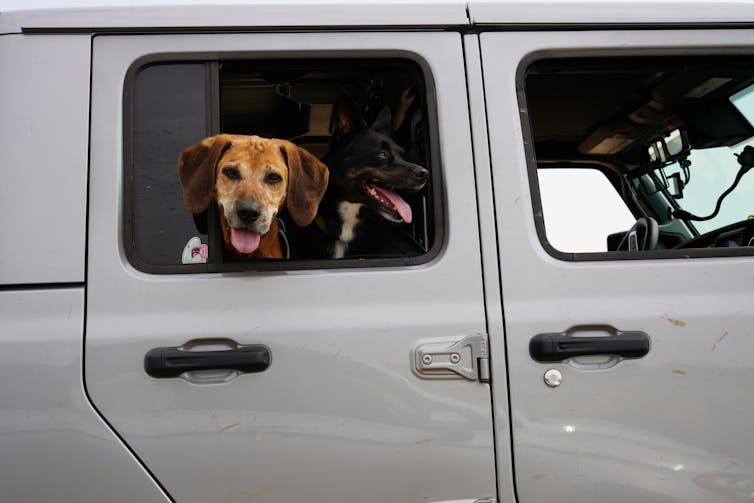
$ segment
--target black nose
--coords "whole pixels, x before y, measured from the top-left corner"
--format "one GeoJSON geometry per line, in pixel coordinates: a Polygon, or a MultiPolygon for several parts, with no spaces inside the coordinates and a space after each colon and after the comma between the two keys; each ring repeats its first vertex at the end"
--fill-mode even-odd
{"type": "Polygon", "coordinates": [[[261,212],[259,206],[254,202],[239,202],[236,206],[236,211],[239,218],[245,223],[251,223],[255,221],[259,218],[261,212]]]}
{"type": "Polygon", "coordinates": [[[420,182],[426,182],[429,176],[429,174],[428,170],[422,167],[418,166],[416,166],[413,170],[413,176],[420,182]]]}

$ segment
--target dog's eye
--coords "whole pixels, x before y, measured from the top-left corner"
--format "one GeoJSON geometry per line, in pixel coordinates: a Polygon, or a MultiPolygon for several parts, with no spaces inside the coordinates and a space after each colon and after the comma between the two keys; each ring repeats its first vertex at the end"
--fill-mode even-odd
{"type": "Polygon", "coordinates": [[[236,168],[227,167],[222,169],[222,174],[228,178],[232,180],[240,180],[240,173],[238,169],[236,168]]]}
{"type": "Polygon", "coordinates": [[[378,152],[376,156],[378,160],[384,160],[388,159],[388,154],[385,150],[378,152]]]}
{"type": "Polygon", "coordinates": [[[269,184],[274,184],[278,183],[282,181],[282,177],[279,174],[275,173],[268,173],[265,178],[265,182],[269,184]]]}

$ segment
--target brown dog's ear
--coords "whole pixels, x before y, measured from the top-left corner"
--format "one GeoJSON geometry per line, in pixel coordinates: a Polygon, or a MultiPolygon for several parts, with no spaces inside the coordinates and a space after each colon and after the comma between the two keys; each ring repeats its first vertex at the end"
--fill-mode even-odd
{"type": "Polygon", "coordinates": [[[288,141],[281,141],[281,151],[288,165],[289,175],[286,204],[289,212],[296,225],[304,227],[310,224],[316,216],[319,204],[326,190],[329,176],[329,171],[327,167],[308,151],[288,141]]]}
{"type": "Polygon", "coordinates": [[[179,175],[183,190],[184,203],[191,213],[196,214],[203,212],[210,204],[214,195],[215,173],[217,164],[221,156],[231,145],[231,141],[222,134],[206,138],[199,143],[184,150],[179,157],[179,175]]]}

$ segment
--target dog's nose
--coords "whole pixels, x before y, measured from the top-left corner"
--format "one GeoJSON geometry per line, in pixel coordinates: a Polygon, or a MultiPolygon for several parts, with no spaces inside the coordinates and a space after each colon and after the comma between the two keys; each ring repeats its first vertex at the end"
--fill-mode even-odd
{"type": "Polygon", "coordinates": [[[422,182],[422,183],[426,182],[429,176],[429,174],[428,170],[420,166],[416,166],[413,170],[413,175],[416,179],[418,182],[422,182]]]}
{"type": "Polygon", "coordinates": [[[239,218],[245,223],[251,223],[255,221],[259,218],[261,212],[259,206],[254,202],[239,202],[236,207],[236,211],[239,218]]]}

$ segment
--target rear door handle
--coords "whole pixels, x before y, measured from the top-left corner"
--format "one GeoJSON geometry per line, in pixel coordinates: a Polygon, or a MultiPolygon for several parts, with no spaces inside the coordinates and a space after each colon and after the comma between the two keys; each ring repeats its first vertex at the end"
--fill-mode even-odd
{"type": "Polygon", "coordinates": [[[599,355],[611,355],[623,358],[641,358],[649,352],[650,346],[650,338],[646,333],[639,331],[630,331],[622,332],[612,328],[598,327],[602,331],[608,331],[613,335],[603,336],[575,336],[574,333],[593,331],[596,329],[575,327],[563,333],[549,333],[536,335],[530,341],[529,347],[530,357],[539,362],[559,362],[573,357],[599,355]]]}
{"type": "Polygon", "coordinates": [[[183,347],[171,347],[155,348],[147,352],[144,361],[145,372],[149,375],[156,378],[170,378],[179,377],[182,373],[206,370],[234,370],[240,373],[256,373],[265,371],[271,363],[271,356],[269,348],[263,345],[237,345],[228,350],[208,351],[198,351],[188,350],[183,347]]]}

